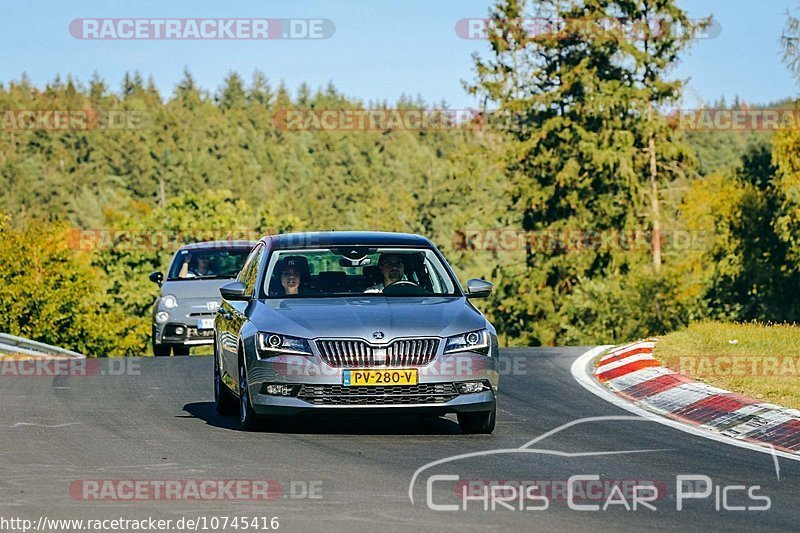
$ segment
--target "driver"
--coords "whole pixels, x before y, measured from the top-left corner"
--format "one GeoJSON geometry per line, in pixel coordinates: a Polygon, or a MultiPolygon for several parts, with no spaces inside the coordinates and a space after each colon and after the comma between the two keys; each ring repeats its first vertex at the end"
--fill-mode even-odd
{"type": "Polygon", "coordinates": [[[187,254],[178,275],[179,278],[187,278],[211,276],[217,274],[210,267],[210,257],[206,254],[196,254],[194,263],[190,262],[190,256],[187,254]]]}
{"type": "Polygon", "coordinates": [[[406,279],[404,269],[404,264],[400,255],[393,253],[384,253],[379,257],[378,265],[383,277],[383,282],[374,285],[366,289],[364,293],[371,293],[382,292],[384,288],[396,282],[406,279]]]}

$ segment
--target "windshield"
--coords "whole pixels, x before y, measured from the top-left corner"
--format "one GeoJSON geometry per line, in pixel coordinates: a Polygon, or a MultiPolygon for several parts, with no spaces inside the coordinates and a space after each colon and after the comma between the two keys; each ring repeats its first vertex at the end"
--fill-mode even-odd
{"type": "Polygon", "coordinates": [[[182,250],[178,252],[170,268],[167,279],[170,281],[190,279],[231,279],[236,277],[241,269],[250,251],[246,248],[228,249],[216,249],[182,250]]]}
{"type": "Polygon", "coordinates": [[[361,295],[366,296],[400,296],[458,295],[456,284],[440,259],[432,249],[410,249],[348,247],[314,250],[282,250],[273,252],[265,275],[268,282],[264,284],[267,298],[322,297],[361,295]]]}

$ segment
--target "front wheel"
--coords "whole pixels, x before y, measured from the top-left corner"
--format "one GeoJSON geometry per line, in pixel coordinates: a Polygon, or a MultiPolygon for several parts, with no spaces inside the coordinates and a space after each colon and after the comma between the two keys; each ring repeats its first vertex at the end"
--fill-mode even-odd
{"type": "Polygon", "coordinates": [[[152,347],[153,355],[156,357],[166,357],[170,356],[171,349],[170,345],[158,345],[153,342],[152,347]]]}
{"type": "Polygon", "coordinates": [[[458,413],[457,417],[460,428],[464,434],[490,434],[494,431],[496,415],[496,405],[491,411],[479,412],[472,412],[458,413]]]}
{"type": "Polygon", "coordinates": [[[173,351],[174,355],[179,356],[188,356],[190,352],[190,350],[189,346],[181,345],[176,345],[173,347],[173,351]]]}
{"type": "Polygon", "coordinates": [[[244,361],[240,359],[239,366],[239,385],[240,393],[239,410],[241,427],[246,431],[254,431],[258,429],[259,425],[259,421],[257,415],[253,409],[250,401],[249,392],[247,384],[247,376],[244,361]]]}

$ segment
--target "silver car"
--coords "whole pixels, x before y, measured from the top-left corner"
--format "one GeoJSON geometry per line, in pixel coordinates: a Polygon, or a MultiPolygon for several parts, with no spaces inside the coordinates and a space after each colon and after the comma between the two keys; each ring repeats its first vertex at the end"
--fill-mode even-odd
{"type": "Polygon", "coordinates": [[[192,346],[212,344],[214,318],[220,302],[219,287],[236,278],[255,243],[250,241],[211,241],[186,245],[180,248],[173,258],[165,281],[162,272],[152,272],[149,279],[160,286],[160,294],[152,308],[152,348],[154,356],[169,356],[171,351],[176,355],[188,355],[192,346]]]}
{"type": "Polygon", "coordinates": [[[438,416],[454,412],[464,433],[492,433],[495,424],[498,377],[498,345],[495,329],[469,300],[490,295],[493,286],[484,280],[470,279],[465,292],[441,253],[428,239],[416,235],[368,232],[326,232],[266,236],[255,245],[236,281],[221,287],[222,303],[215,320],[214,391],[219,414],[238,414],[243,429],[257,429],[272,417],[318,411],[408,413],[438,416]]]}

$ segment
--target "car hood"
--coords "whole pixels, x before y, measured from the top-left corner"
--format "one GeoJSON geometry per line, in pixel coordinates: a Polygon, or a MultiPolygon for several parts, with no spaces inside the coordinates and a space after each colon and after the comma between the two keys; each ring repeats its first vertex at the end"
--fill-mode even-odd
{"type": "Polygon", "coordinates": [[[162,295],[172,294],[178,298],[179,303],[183,299],[199,298],[220,301],[221,297],[219,290],[220,287],[235,280],[230,279],[189,279],[178,281],[168,281],[163,283],[161,290],[162,295]]]}
{"type": "Polygon", "coordinates": [[[333,337],[358,337],[374,342],[373,333],[379,331],[384,334],[383,343],[399,337],[416,336],[429,336],[446,337],[487,327],[485,317],[462,297],[422,297],[416,298],[371,296],[367,297],[286,299],[259,301],[251,317],[255,326],[260,330],[308,338],[333,337]]]}

